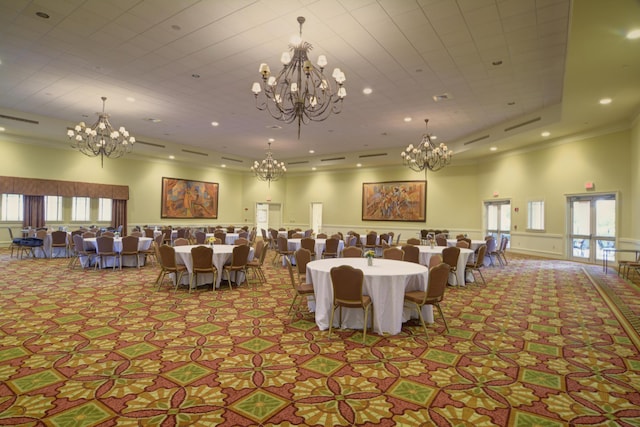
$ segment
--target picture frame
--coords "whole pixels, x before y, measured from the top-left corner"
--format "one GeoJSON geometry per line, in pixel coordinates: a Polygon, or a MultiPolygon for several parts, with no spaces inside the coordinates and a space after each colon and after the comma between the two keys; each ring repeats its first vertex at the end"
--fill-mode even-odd
{"type": "Polygon", "coordinates": [[[422,181],[394,181],[363,183],[362,196],[362,221],[391,221],[414,222],[426,222],[426,193],[427,183],[423,179],[422,181]]]}
{"type": "Polygon", "coordinates": [[[218,183],[163,177],[162,181],[161,204],[161,218],[167,218],[190,219],[194,218],[201,219],[218,219],[218,205],[219,185],[218,183]]]}

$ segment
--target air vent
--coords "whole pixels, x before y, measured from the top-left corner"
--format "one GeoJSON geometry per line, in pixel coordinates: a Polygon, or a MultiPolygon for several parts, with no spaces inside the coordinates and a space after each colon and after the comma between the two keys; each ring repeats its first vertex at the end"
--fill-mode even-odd
{"type": "Polygon", "coordinates": [[[198,155],[203,156],[208,156],[208,154],[206,153],[199,152],[190,150],[182,149],[181,151],[186,153],[198,155]]]}
{"type": "Polygon", "coordinates": [[[366,158],[379,157],[386,156],[389,154],[387,153],[378,153],[376,154],[371,154],[359,155],[359,158],[366,158]]]}
{"type": "Polygon", "coordinates": [[[225,157],[221,157],[221,159],[230,161],[239,163],[243,163],[243,161],[238,159],[236,159],[225,157]]]}
{"type": "Polygon", "coordinates": [[[288,165],[290,166],[292,165],[307,164],[310,162],[308,161],[297,161],[293,162],[289,162],[288,165]]]}
{"type": "Polygon", "coordinates": [[[451,95],[447,94],[449,93],[443,93],[445,94],[435,95],[433,96],[433,100],[436,102],[445,101],[443,100],[448,100],[452,99],[451,95]]]}
{"type": "Polygon", "coordinates": [[[345,160],[345,157],[337,157],[333,158],[321,159],[322,162],[329,161],[345,160]]]}
{"type": "Polygon", "coordinates": [[[464,143],[463,145],[468,145],[486,139],[490,137],[490,135],[485,135],[483,136],[470,141],[464,143]]]}
{"type": "Polygon", "coordinates": [[[536,122],[541,120],[541,117],[538,117],[531,120],[512,126],[504,129],[505,132],[507,132],[536,122]]]}
{"type": "Polygon", "coordinates": [[[149,146],[151,146],[159,148],[166,148],[166,146],[161,144],[154,143],[138,140],[136,140],[135,143],[137,144],[141,144],[149,146]]]}
{"type": "Polygon", "coordinates": [[[0,118],[2,118],[10,120],[18,121],[31,124],[39,124],[39,121],[32,120],[18,117],[4,115],[0,114],[0,118]]]}

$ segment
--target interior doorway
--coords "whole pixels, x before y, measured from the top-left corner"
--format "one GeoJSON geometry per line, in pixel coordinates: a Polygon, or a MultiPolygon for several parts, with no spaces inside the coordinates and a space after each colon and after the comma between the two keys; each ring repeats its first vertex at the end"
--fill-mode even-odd
{"type": "Polygon", "coordinates": [[[616,194],[600,194],[598,195],[581,195],[568,197],[568,217],[569,231],[568,236],[569,258],[584,262],[595,263],[603,259],[603,249],[615,246],[616,234],[616,194]]]}
{"type": "Polygon", "coordinates": [[[268,231],[269,228],[273,228],[277,229],[281,227],[282,221],[282,213],[281,204],[277,203],[256,203],[256,220],[257,234],[262,235],[262,230],[268,231]]]}
{"type": "Polygon", "coordinates": [[[322,219],[323,207],[322,203],[316,202],[311,202],[311,210],[310,227],[313,231],[313,232],[317,234],[321,232],[322,226],[322,219]]]}

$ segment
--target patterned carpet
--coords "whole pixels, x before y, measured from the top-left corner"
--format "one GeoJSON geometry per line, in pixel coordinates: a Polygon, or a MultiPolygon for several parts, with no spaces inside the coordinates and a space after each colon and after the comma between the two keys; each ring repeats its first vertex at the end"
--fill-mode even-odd
{"type": "Polygon", "coordinates": [[[152,267],[119,271],[69,271],[66,260],[15,260],[3,248],[0,257],[0,425],[101,426],[219,425],[224,426],[346,426],[350,425],[411,426],[564,426],[569,425],[640,426],[639,288],[596,266],[511,256],[508,267],[483,269],[488,284],[448,289],[443,306],[451,331],[447,335],[440,320],[431,327],[428,341],[417,321],[406,324],[400,336],[367,335],[367,346],[361,344],[361,331],[340,331],[329,340],[326,331],[319,331],[309,315],[292,320],[287,314],[292,294],[284,269],[267,267],[268,284],[214,292],[202,289],[189,295],[184,288],[175,293],[167,286],[157,293],[153,285],[159,269],[152,267]]]}

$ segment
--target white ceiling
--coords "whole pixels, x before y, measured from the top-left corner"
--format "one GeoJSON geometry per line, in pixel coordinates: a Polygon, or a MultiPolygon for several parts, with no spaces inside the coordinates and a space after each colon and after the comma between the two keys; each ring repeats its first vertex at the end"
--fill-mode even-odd
{"type": "Polygon", "coordinates": [[[35,0],[4,0],[0,2],[0,114],[34,121],[38,124],[0,117],[5,137],[67,148],[66,127],[83,120],[93,123],[94,113],[102,108],[100,96],[108,97],[106,109],[114,126],[124,126],[140,141],[159,145],[136,144],[135,153],[166,158],[173,153],[177,160],[248,169],[253,160],[263,158],[268,138],[274,138],[274,157],[288,162],[290,170],[318,167],[352,167],[356,161],[369,165],[401,163],[399,153],[407,144],[418,142],[425,130],[424,119],[429,118],[429,130],[456,152],[459,161],[490,155],[489,146],[498,146],[498,153],[542,141],[541,130],[550,130],[552,141],[608,124],[625,126],[640,109],[640,40],[626,40],[623,35],[631,28],[640,28],[640,5],[638,1],[562,0],[35,0]],[[346,73],[347,96],[341,114],[304,126],[298,141],[296,126],[279,123],[265,112],[256,110],[251,84],[259,79],[258,65],[266,61],[274,72],[291,36],[298,32],[297,16],[306,17],[302,38],[312,44],[311,60],[324,53],[329,61],[328,69],[338,66],[346,73]],[[615,102],[604,108],[597,103],[602,96],[611,96],[615,102]],[[435,102],[434,95],[449,94],[449,100],[435,102]],[[373,89],[371,96],[361,93],[366,86],[373,89]],[[37,16],[37,11],[49,14],[48,20],[37,16]],[[381,156],[363,157],[359,155],[387,153],[381,156]],[[344,156],[346,160],[320,161],[344,156]]]}

